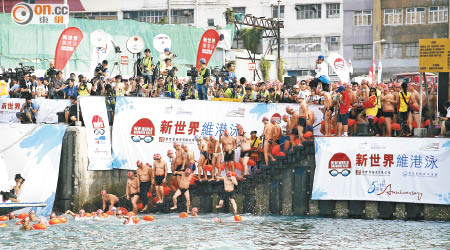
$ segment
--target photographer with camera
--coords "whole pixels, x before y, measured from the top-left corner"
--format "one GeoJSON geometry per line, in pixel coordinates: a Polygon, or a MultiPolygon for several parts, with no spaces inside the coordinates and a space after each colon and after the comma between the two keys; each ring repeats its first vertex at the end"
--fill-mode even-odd
{"type": "Polygon", "coordinates": [[[46,70],[44,77],[48,78],[52,80],[56,77],[57,70],[56,70],[53,62],[50,62],[49,69],[46,70]]]}
{"type": "Polygon", "coordinates": [[[20,92],[23,98],[28,96],[28,93],[31,97],[32,89],[33,87],[32,82],[29,75],[27,74],[25,74],[23,78],[19,80],[20,84],[20,92]]]}
{"type": "Polygon", "coordinates": [[[210,80],[210,76],[211,74],[209,69],[207,67],[205,58],[201,58],[199,62],[200,62],[200,68],[196,81],[196,86],[198,93],[199,100],[207,100],[207,93],[208,85],[210,80]]]}
{"type": "Polygon", "coordinates": [[[176,74],[178,70],[177,68],[172,66],[171,64],[172,60],[171,58],[167,58],[163,61],[165,62],[163,66],[161,68],[161,74],[164,78],[164,89],[165,97],[175,98],[175,87],[174,83],[176,78],[176,74]]]}
{"type": "Polygon", "coordinates": [[[20,109],[20,110],[21,111],[16,113],[16,117],[20,120],[22,124],[36,123],[36,117],[38,113],[39,109],[38,105],[32,102],[32,99],[31,94],[25,94],[26,101],[24,103],[20,109]]]}
{"type": "Polygon", "coordinates": [[[237,82],[237,78],[235,72],[234,73],[235,67],[236,66],[232,63],[227,63],[226,67],[227,71],[225,72],[224,73],[224,81],[228,81],[229,85],[230,88],[234,88],[237,82]]]}
{"type": "Polygon", "coordinates": [[[94,72],[94,76],[100,77],[102,79],[107,76],[108,70],[108,62],[107,60],[103,60],[102,63],[97,65],[94,72]]]}
{"type": "Polygon", "coordinates": [[[74,87],[74,80],[71,78],[70,77],[67,81],[67,85],[65,85],[65,86],[62,90],[64,93],[64,99],[68,99],[70,95],[71,96],[77,97],[78,95],[78,89],[75,85],[74,87]]]}
{"type": "Polygon", "coordinates": [[[155,66],[152,61],[153,59],[151,56],[151,50],[147,48],[147,49],[144,50],[145,57],[142,59],[141,60],[140,64],[142,75],[144,78],[145,85],[153,82],[152,78],[153,74],[152,70],[153,70],[155,66]]]}

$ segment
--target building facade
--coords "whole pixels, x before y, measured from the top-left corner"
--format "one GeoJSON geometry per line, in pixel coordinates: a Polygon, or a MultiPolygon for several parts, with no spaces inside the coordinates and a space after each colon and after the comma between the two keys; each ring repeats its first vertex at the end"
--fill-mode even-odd
{"type": "Polygon", "coordinates": [[[344,10],[344,58],[351,58],[354,68],[354,75],[367,74],[374,56],[377,63],[381,61],[383,66],[383,79],[390,79],[393,74],[407,72],[418,72],[419,39],[430,38],[449,38],[449,23],[448,16],[449,0],[400,0],[396,1],[390,0],[344,0],[343,6],[344,10]]]}

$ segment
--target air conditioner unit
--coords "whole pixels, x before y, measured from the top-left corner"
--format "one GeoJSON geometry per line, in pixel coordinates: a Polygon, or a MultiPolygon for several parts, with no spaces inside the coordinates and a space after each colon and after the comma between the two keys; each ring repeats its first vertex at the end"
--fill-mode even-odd
{"type": "Polygon", "coordinates": [[[184,16],[189,17],[187,16],[191,16],[191,12],[188,10],[186,10],[183,12],[184,16]]]}
{"type": "Polygon", "coordinates": [[[338,38],[336,37],[330,37],[330,43],[338,43],[338,38]]]}
{"type": "Polygon", "coordinates": [[[130,19],[130,13],[124,13],[123,15],[123,19],[130,19]]]}

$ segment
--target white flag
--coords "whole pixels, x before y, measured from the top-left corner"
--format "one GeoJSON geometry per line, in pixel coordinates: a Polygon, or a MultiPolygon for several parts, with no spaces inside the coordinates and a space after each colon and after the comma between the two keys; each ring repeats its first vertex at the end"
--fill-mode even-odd
{"type": "Polygon", "coordinates": [[[343,57],[336,53],[332,53],[328,56],[327,61],[330,66],[331,66],[334,71],[338,76],[342,82],[343,83],[350,83],[349,74],[349,69],[345,60],[343,57]]]}
{"type": "Polygon", "coordinates": [[[382,81],[382,65],[381,60],[378,65],[378,83],[381,83],[382,81]]]}
{"type": "Polygon", "coordinates": [[[349,73],[352,74],[353,74],[353,67],[351,59],[349,59],[348,63],[349,73]]]}
{"type": "Polygon", "coordinates": [[[111,43],[112,39],[111,35],[110,35],[106,33],[107,39],[106,38],[107,43],[106,43],[101,47],[95,47],[93,46],[91,57],[90,71],[88,76],[93,76],[95,69],[99,63],[106,59],[108,55],[111,51],[113,47],[113,44],[111,43]]]}

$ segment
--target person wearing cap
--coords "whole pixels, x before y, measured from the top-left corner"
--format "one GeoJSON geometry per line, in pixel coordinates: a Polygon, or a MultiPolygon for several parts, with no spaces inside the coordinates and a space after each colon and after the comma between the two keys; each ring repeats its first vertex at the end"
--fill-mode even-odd
{"type": "Polygon", "coordinates": [[[263,117],[262,121],[264,125],[264,128],[262,136],[263,136],[263,149],[265,164],[269,166],[269,156],[271,160],[271,161],[275,161],[275,159],[271,152],[272,147],[274,143],[274,139],[273,137],[274,133],[274,129],[272,124],[270,123],[268,118],[267,117],[263,117]]]}
{"type": "Polygon", "coordinates": [[[348,136],[348,114],[350,106],[350,98],[349,93],[345,90],[345,86],[340,85],[336,91],[339,97],[338,101],[339,103],[339,110],[337,118],[337,136],[341,136],[343,133],[343,136],[348,136]]]}
{"type": "MultiPolygon", "coordinates": [[[[72,126],[75,125],[76,120],[77,122],[78,113],[77,98],[73,96],[69,96],[69,99],[71,104],[69,108],[66,108],[65,113],[65,122],[72,126]]],[[[80,114],[80,116],[80,122],[82,119],[80,114]]]]}
{"type": "Polygon", "coordinates": [[[31,98],[31,94],[26,94],[26,100],[22,105],[19,112],[16,113],[16,116],[21,122],[26,124],[31,123],[36,123],[36,117],[38,113],[39,110],[39,106],[33,102],[31,98]]]}
{"type": "Polygon", "coordinates": [[[257,95],[255,91],[254,92],[250,86],[246,86],[245,88],[245,92],[243,96],[243,102],[255,102],[256,100],[257,95]]]}
{"type": "Polygon", "coordinates": [[[298,133],[300,141],[299,145],[303,145],[304,138],[303,135],[304,130],[306,127],[306,123],[308,112],[308,107],[307,103],[305,99],[305,94],[301,92],[300,92],[298,96],[297,97],[297,101],[299,104],[298,121],[298,125],[297,130],[298,128],[298,133]]]}
{"type": "Polygon", "coordinates": [[[234,196],[234,189],[238,184],[238,183],[235,176],[234,177],[231,171],[227,171],[227,173],[225,177],[219,177],[218,180],[223,180],[224,182],[224,192],[220,193],[220,199],[219,204],[215,207],[218,209],[222,208],[224,204],[224,200],[227,199],[229,200],[232,206],[234,214],[237,214],[237,207],[234,196]]]}
{"type": "Polygon", "coordinates": [[[236,139],[234,137],[230,136],[228,130],[224,130],[222,135],[221,133],[219,138],[221,145],[222,143],[222,147],[224,154],[224,162],[226,171],[230,171],[230,170],[234,172],[234,166],[235,150],[237,147],[236,139]]]}
{"type": "Polygon", "coordinates": [[[186,212],[190,214],[190,197],[189,188],[191,180],[193,176],[193,174],[190,168],[186,168],[183,173],[181,177],[180,176],[179,186],[178,190],[174,193],[173,198],[173,202],[174,206],[169,209],[173,210],[177,209],[177,198],[182,195],[184,194],[184,195],[186,199],[186,212]]]}
{"type": "Polygon", "coordinates": [[[31,79],[29,74],[25,74],[23,78],[19,80],[20,86],[20,93],[22,94],[22,98],[25,98],[29,93],[31,96],[33,85],[33,83],[31,79]]]}
{"type": "Polygon", "coordinates": [[[369,128],[372,129],[372,132],[377,135],[379,134],[378,129],[378,128],[374,122],[374,118],[376,117],[378,111],[377,102],[376,89],[372,87],[369,92],[369,99],[365,104],[365,113],[369,123],[369,128]]]}
{"type": "Polygon", "coordinates": [[[137,204],[139,200],[140,188],[138,177],[137,179],[132,171],[128,171],[128,178],[126,188],[126,198],[131,201],[133,209],[133,211],[136,215],[138,212],[138,208],[137,204]]]}
{"type": "Polygon", "coordinates": [[[151,165],[148,163],[144,164],[143,162],[139,161],[137,161],[137,168],[136,173],[139,180],[140,186],[140,192],[139,196],[141,201],[144,206],[143,211],[146,211],[148,207],[148,203],[147,192],[151,192],[151,181],[153,177],[153,171],[151,165]]]}
{"type": "MultiPolygon", "coordinates": [[[[234,64],[230,62],[231,63],[227,63],[226,66],[227,71],[224,74],[224,81],[228,81],[231,88],[234,88],[236,83],[237,83],[237,79],[236,75],[234,71],[235,70],[235,66],[234,64]]],[[[245,78],[244,79],[245,81],[245,78]]]]}
{"type": "Polygon", "coordinates": [[[260,102],[266,102],[266,99],[269,94],[268,89],[267,91],[265,82],[261,82],[260,81],[259,86],[257,93],[257,101],[260,102]]]}
{"type": "Polygon", "coordinates": [[[152,80],[153,70],[155,66],[153,64],[151,54],[151,50],[147,48],[147,49],[144,50],[144,53],[145,57],[141,59],[140,65],[141,69],[141,73],[144,78],[145,84],[148,84],[153,82],[152,80]]]}
{"type": "Polygon", "coordinates": [[[196,87],[198,92],[198,96],[199,100],[207,100],[207,94],[208,84],[210,80],[210,70],[207,68],[206,59],[202,58],[199,61],[200,67],[197,79],[196,80],[196,87]]]}
{"type": "Polygon", "coordinates": [[[102,210],[105,211],[106,211],[106,205],[109,203],[108,211],[112,210],[113,207],[118,206],[119,206],[119,199],[116,195],[107,193],[107,191],[106,190],[102,190],[100,194],[101,194],[103,204],[102,206],[102,210]]]}
{"type": "Polygon", "coordinates": [[[163,53],[160,54],[160,60],[159,58],[160,67],[163,67],[166,58],[171,58],[171,52],[169,48],[165,48],[163,52],[163,53]]]}
{"type": "Polygon", "coordinates": [[[269,91],[269,95],[267,95],[266,99],[266,103],[279,103],[280,101],[280,96],[275,92],[275,88],[271,87],[270,89],[269,87],[268,93],[269,91]]]}
{"type": "Polygon", "coordinates": [[[324,60],[324,56],[320,55],[316,61],[315,69],[316,77],[310,82],[310,86],[312,89],[317,87],[319,83],[322,83],[322,89],[327,92],[329,91],[329,87],[330,81],[328,74],[328,65],[324,60]]]}
{"type": "Polygon", "coordinates": [[[152,181],[153,185],[155,185],[156,189],[156,193],[158,200],[156,203],[163,203],[164,201],[164,186],[162,185],[165,185],[167,181],[167,177],[168,169],[166,161],[162,160],[160,154],[154,154],[153,159],[154,159],[153,166],[152,181]]]}

